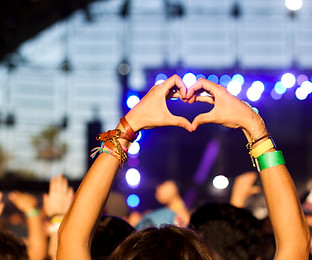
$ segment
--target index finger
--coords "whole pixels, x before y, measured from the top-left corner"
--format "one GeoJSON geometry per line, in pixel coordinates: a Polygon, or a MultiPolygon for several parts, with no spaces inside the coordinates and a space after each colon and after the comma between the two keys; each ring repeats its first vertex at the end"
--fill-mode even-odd
{"type": "Polygon", "coordinates": [[[199,78],[195,84],[191,86],[192,87],[188,90],[186,98],[189,99],[190,99],[194,96],[196,92],[204,91],[208,92],[212,94],[213,93],[217,90],[219,86],[216,84],[210,81],[203,78],[199,78]]]}
{"type": "Polygon", "coordinates": [[[187,90],[185,85],[182,80],[179,76],[175,74],[166,80],[163,84],[163,85],[166,89],[168,91],[174,87],[177,87],[179,91],[182,98],[186,98],[186,90],[187,90]]]}

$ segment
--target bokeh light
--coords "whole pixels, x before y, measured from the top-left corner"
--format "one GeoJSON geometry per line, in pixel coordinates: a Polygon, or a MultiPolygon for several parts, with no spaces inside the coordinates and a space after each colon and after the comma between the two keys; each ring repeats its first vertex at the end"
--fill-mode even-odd
{"type": "Polygon", "coordinates": [[[274,88],[271,90],[271,95],[272,99],[277,100],[281,99],[283,95],[276,92],[274,88]]]}
{"type": "Polygon", "coordinates": [[[141,178],[141,175],[139,171],[135,168],[132,168],[128,169],[125,175],[126,180],[128,185],[131,187],[135,187],[139,186],[141,178]]]}
{"type": "Polygon", "coordinates": [[[308,81],[309,79],[307,78],[309,77],[303,74],[302,74],[298,76],[297,79],[297,84],[300,86],[304,81],[308,81]]]}
{"type": "Polygon", "coordinates": [[[233,74],[232,81],[236,81],[240,83],[241,87],[243,85],[245,80],[243,76],[240,74],[235,74],[234,76],[233,74]]]}
{"type": "Polygon", "coordinates": [[[127,197],[126,202],[127,200],[127,205],[132,208],[134,208],[138,206],[139,206],[140,202],[140,199],[138,195],[134,194],[131,194],[127,197]]]}
{"type": "Polygon", "coordinates": [[[131,145],[128,150],[128,153],[131,155],[137,155],[139,153],[140,149],[140,144],[138,142],[134,141],[131,145]]]}
{"type": "Polygon", "coordinates": [[[168,76],[167,75],[163,73],[158,73],[160,74],[156,75],[155,80],[155,82],[157,82],[161,80],[164,81],[168,79],[168,76]]]}
{"type": "Polygon", "coordinates": [[[183,77],[182,79],[184,83],[186,86],[187,87],[189,88],[190,87],[194,84],[195,84],[197,80],[196,76],[192,73],[186,73],[183,77]]]}
{"type": "Polygon", "coordinates": [[[227,86],[232,79],[229,75],[225,74],[226,75],[222,75],[220,78],[220,84],[225,87],[227,87],[227,86]]]}
{"type": "Polygon", "coordinates": [[[301,9],[303,3],[302,0],[285,0],[285,4],[288,9],[292,11],[296,11],[300,9],[301,9]]]}
{"type": "Polygon", "coordinates": [[[280,95],[284,94],[285,93],[287,89],[281,82],[282,81],[278,81],[275,85],[274,88],[275,92],[280,95]]]}
{"type": "Polygon", "coordinates": [[[216,74],[212,74],[208,76],[207,79],[208,80],[217,84],[219,83],[219,79],[218,76],[214,75],[216,74]]]}
{"type": "Polygon", "coordinates": [[[140,99],[139,97],[135,95],[132,95],[128,97],[126,103],[128,107],[128,108],[132,109],[138,102],[139,104],[140,99]]]}
{"type": "Polygon", "coordinates": [[[294,86],[296,82],[296,79],[294,75],[290,73],[285,73],[281,78],[281,82],[286,88],[290,88],[294,86]]]}
{"type": "Polygon", "coordinates": [[[199,78],[203,78],[206,79],[206,76],[203,74],[197,74],[196,77],[197,81],[199,78]]]}
{"type": "Polygon", "coordinates": [[[233,95],[237,96],[241,91],[242,90],[242,86],[240,82],[232,80],[232,81],[229,82],[227,86],[227,90],[233,95]]]}
{"type": "Polygon", "coordinates": [[[247,91],[246,96],[247,94],[248,99],[252,101],[256,101],[259,100],[265,88],[263,83],[260,81],[254,81],[250,87],[247,91]]]}
{"type": "Polygon", "coordinates": [[[227,177],[223,175],[218,175],[216,176],[215,176],[212,182],[214,187],[217,189],[224,189],[228,187],[229,183],[229,181],[227,177]]]}

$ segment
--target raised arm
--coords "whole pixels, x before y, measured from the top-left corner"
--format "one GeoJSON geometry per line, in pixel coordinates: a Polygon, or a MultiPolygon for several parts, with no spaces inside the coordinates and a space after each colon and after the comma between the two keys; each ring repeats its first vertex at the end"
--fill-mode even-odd
{"type": "Polygon", "coordinates": [[[308,259],[309,245],[310,236],[307,224],[299,202],[295,187],[291,177],[285,165],[281,153],[276,151],[274,147],[270,148],[272,143],[267,138],[268,133],[262,118],[248,105],[229,93],[225,88],[221,86],[204,79],[200,79],[190,90],[187,95],[190,103],[197,101],[202,102],[206,102],[214,105],[213,109],[209,112],[199,115],[194,119],[193,124],[195,130],[200,124],[211,123],[215,123],[232,128],[241,128],[243,131],[249,143],[250,150],[256,159],[259,169],[267,205],[275,236],[276,244],[276,250],[275,259],[279,259],[283,260],[288,259],[308,259]],[[209,95],[197,96],[203,92],[207,92],[209,95]]]}
{"type": "Polygon", "coordinates": [[[41,260],[45,259],[47,252],[47,238],[44,232],[43,224],[41,216],[41,211],[37,207],[37,201],[36,197],[28,193],[24,193],[17,191],[13,191],[8,194],[9,200],[21,211],[25,214],[26,218],[28,234],[27,241],[27,250],[28,256],[30,260],[41,260]]]}
{"type": "MultiPolygon", "coordinates": [[[[120,157],[125,156],[116,155],[112,149],[119,145],[114,141],[118,141],[125,152],[131,143],[131,138],[115,138],[112,143],[106,140],[99,150],[101,152],[96,159],[84,178],[76,194],[72,204],[65,216],[59,230],[59,241],[58,246],[57,259],[61,260],[82,259],[91,259],[90,254],[90,246],[92,238],[92,232],[102,211],[110,191],[112,184],[120,166],[120,157]]],[[[154,86],[142,99],[125,117],[129,125],[119,124],[115,127],[123,133],[131,133],[130,126],[134,132],[144,129],[168,125],[174,125],[183,127],[190,131],[193,129],[192,124],[182,117],[173,116],[169,111],[166,105],[166,99],[172,97],[178,97],[185,100],[186,94],[186,88],[181,79],[175,75],[160,85],[154,86]]],[[[111,134],[105,133],[100,138],[104,137],[111,134]]],[[[116,132],[111,133],[112,135],[116,132]]]]}

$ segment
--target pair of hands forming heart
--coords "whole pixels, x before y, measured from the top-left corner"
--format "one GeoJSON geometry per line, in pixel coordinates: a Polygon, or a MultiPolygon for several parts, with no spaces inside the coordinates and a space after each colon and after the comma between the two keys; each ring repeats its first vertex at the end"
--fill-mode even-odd
{"type": "Polygon", "coordinates": [[[213,123],[222,125],[231,128],[241,128],[247,131],[251,135],[251,131],[261,126],[260,117],[256,117],[254,112],[250,108],[250,107],[231,94],[223,87],[205,79],[201,78],[192,86],[188,90],[179,75],[174,75],[161,84],[153,86],[150,90],[135,107],[130,110],[126,116],[127,120],[132,127],[134,131],[138,131],[142,129],[148,129],[163,126],[177,126],[182,127],[191,132],[196,130],[197,126],[207,123],[213,123]],[[180,98],[183,102],[187,102],[191,104],[195,102],[202,102],[214,105],[213,109],[208,112],[197,115],[191,124],[186,118],[179,116],[174,116],[168,109],[166,101],[171,98],[180,98]],[[208,93],[208,95],[199,95],[204,92],[208,93]]]}

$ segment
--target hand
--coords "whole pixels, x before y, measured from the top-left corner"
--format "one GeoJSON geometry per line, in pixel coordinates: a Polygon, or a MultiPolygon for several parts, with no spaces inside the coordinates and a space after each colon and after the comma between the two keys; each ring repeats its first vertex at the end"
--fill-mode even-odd
{"type": "Polygon", "coordinates": [[[3,196],[2,192],[0,192],[0,217],[4,209],[4,205],[5,206],[2,200],[3,196]]]}
{"type": "Polygon", "coordinates": [[[187,98],[189,103],[192,103],[196,101],[208,103],[214,105],[213,109],[210,111],[196,116],[192,123],[194,130],[200,125],[207,123],[214,123],[222,125],[226,127],[233,128],[241,128],[248,131],[250,137],[254,128],[261,128],[261,120],[259,116],[246,104],[228,92],[227,89],[221,86],[202,78],[200,78],[187,92],[187,98]],[[209,95],[200,96],[200,94],[205,92],[209,95]]]}
{"type": "Polygon", "coordinates": [[[257,194],[261,192],[261,187],[257,186],[254,185],[256,180],[258,176],[257,172],[252,171],[250,172],[246,172],[236,177],[233,185],[230,203],[234,206],[239,207],[244,207],[245,205],[246,200],[251,196],[257,194]]]}
{"type": "Polygon", "coordinates": [[[186,95],[187,89],[182,80],[179,76],[174,75],[168,79],[164,82],[162,84],[153,86],[150,90],[135,107],[130,110],[126,116],[126,119],[129,123],[135,132],[136,132],[142,129],[148,129],[156,127],[165,126],[179,126],[184,128],[189,131],[193,131],[193,127],[191,123],[186,119],[184,117],[172,115],[168,109],[166,102],[169,98],[175,97],[180,98],[182,101],[187,102],[186,95]]]}
{"type": "Polygon", "coordinates": [[[68,183],[67,179],[60,174],[55,178],[51,178],[49,188],[49,193],[43,195],[43,207],[47,215],[50,217],[54,215],[64,215],[71,204],[73,199],[74,192],[72,188],[68,187],[68,183]]]}
{"type": "Polygon", "coordinates": [[[35,196],[28,193],[22,193],[18,191],[12,191],[14,192],[10,192],[8,195],[9,200],[21,211],[24,213],[26,213],[36,208],[38,203],[38,202],[35,196]]]}

